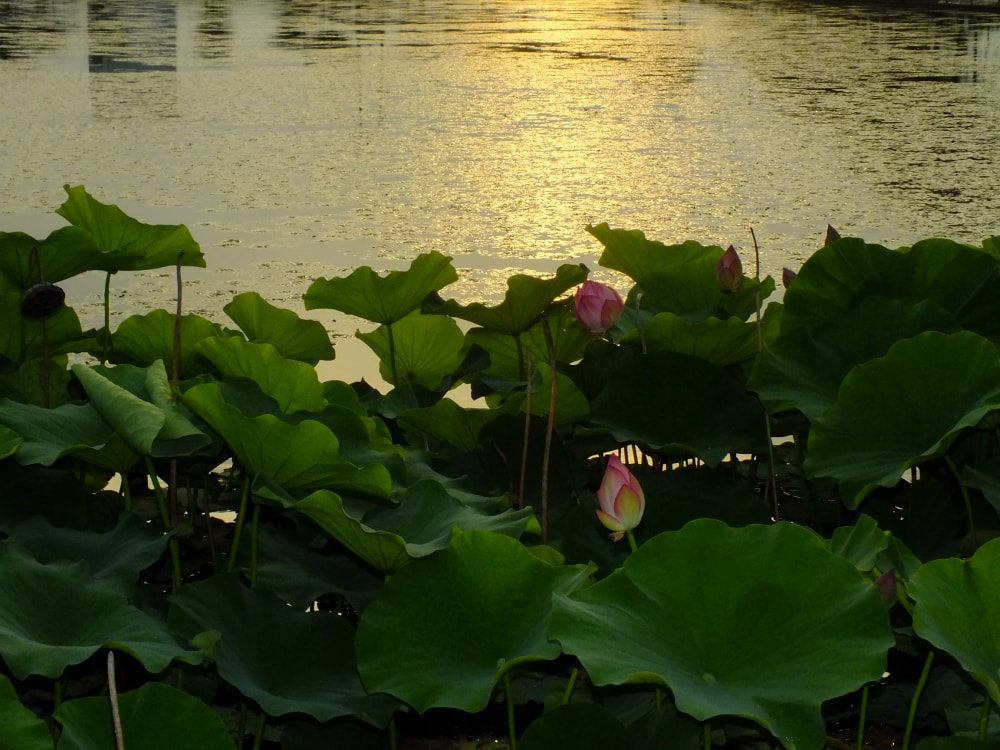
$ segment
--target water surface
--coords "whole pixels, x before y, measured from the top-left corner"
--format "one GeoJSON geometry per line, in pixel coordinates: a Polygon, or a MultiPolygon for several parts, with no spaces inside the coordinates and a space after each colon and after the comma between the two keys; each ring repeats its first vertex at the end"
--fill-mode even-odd
{"type": "MultiPolygon", "coordinates": [[[[420,252],[438,250],[453,256],[463,279],[450,293],[466,300],[495,301],[509,272],[551,272],[559,263],[583,261],[595,269],[600,247],[582,228],[592,222],[637,229],[666,242],[736,243],[751,259],[751,225],[760,243],[764,272],[777,276],[783,266],[797,267],[820,244],[826,225],[896,247],[933,235],[977,243],[1000,230],[1000,20],[996,15],[766,2],[678,2],[671,0],[388,0],[367,3],[336,0],[50,0],[43,2],[0,2],[0,230],[24,230],[40,236],[63,223],[50,212],[64,200],[63,183],[84,184],[96,196],[147,222],[187,223],[209,257],[207,271],[188,271],[187,309],[218,317],[233,293],[255,288],[276,304],[301,309],[300,297],[312,277],[342,275],[360,264],[399,269],[420,252]]],[[[117,278],[119,314],[173,304],[173,274],[168,271],[117,278]]],[[[75,287],[73,302],[97,325],[97,283],[75,287]]],[[[359,321],[333,319],[331,330],[352,333],[359,321]]]]}

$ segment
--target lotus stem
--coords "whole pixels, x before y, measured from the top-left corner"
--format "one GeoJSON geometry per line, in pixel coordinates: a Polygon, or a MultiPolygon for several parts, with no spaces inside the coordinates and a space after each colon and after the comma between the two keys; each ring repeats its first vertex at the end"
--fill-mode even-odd
{"type": "Polygon", "coordinates": [[[543,456],[541,484],[542,543],[547,545],[548,539],[548,476],[551,453],[552,436],[554,431],[556,406],[558,386],[557,377],[557,356],[547,314],[542,315],[542,328],[549,355],[550,384],[549,410],[546,427],[543,456]]]}
{"type": "Polygon", "coordinates": [[[392,381],[392,384],[395,388],[399,386],[396,362],[394,333],[393,332],[392,323],[386,324],[389,351],[390,365],[390,369],[392,381]]]}
{"type": "Polygon", "coordinates": [[[945,456],[946,463],[961,493],[966,512],[969,532],[973,552],[979,547],[977,530],[976,526],[970,497],[967,488],[962,482],[957,468],[953,460],[950,456],[945,456]]]}
{"type": "Polygon", "coordinates": [[[242,489],[241,493],[240,506],[237,514],[236,523],[230,555],[227,565],[227,572],[232,572],[235,566],[248,504],[249,492],[249,487],[250,483],[244,472],[242,489]]]}
{"type": "Polygon", "coordinates": [[[101,346],[101,351],[100,364],[104,365],[107,360],[111,345],[110,312],[110,283],[112,274],[109,270],[106,274],[104,289],[104,334],[101,346]]]}
{"type": "Polygon", "coordinates": [[[635,540],[634,535],[632,530],[627,530],[625,533],[630,546],[631,552],[636,552],[638,548],[637,544],[635,540]]]}
{"type": "Polygon", "coordinates": [[[255,731],[253,750],[260,750],[262,744],[266,722],[266,715],[262,710],[258,717],[257,725],[255,731]]]}
{"type": "Polygon", "coordinates": [[[563,695],[562,705],[565,705],[569,703],[571,697],[577,681],[579,673],[578,667],[574,666],[571,671],[566,688],[563,695]]]}
{"type": "Polygon", "coordinates": [[[251,588],[256,588],[257,583],[259,556],[259,534],[260,504],[255,504],[252,520],[251,529],[251,577],[250,575],[251,588]]]}
{"type": "Polygon", "coordinates": [[[389,736],[390,750],[398,750],[398,734],[395,716],[391,717],[389,725],[389,736]]]}
{"type": "MultiPolygon", "coordinates": [[[[166,497],[161,486],[150,455],[144,457],[146,467],[158,504],[165,533],[169,532],[172,528],[170,514],[166,497]]],[[[170,551],[172,567],[172,590],[177,591],[181,584],[179,550],[178,541],[174,538],[170,538],[168,544],[170,551]]]]}
{"type": "Polygon", "coordinates": [[[862,687],[861,701],[858,730],[857,735],[857,750],[863,750],[869,695],[869,684],[867,683],[862,687]]]}
{"type": "Polygon", "coordinates": [[[992,703],[990,696],[988,694],[984,696],[984,701],[980,717],[978,731],[978,738],[981,742],[985,742],[987,738],[989,721],[992,703]]]}
{"type": "Polygon", "coordinates": [[[932,648],[928,653],[912,697],[902,743],[901,750],[909,750],[913,727],[915,722],[917,710],[920,698],[927,682],[935,653],[932,648]]]}
{"type": "Polygon", "coordinates": [[[642,326],[640,315],[640,303],[642,296],[642,291],[637,291],[635,298],[635,304],[634,309],[636,326],[640,340],[641,350],[643,355],[647,354],[647,345],[645,336],[645,332],[642,326]]]}
{"type": "Polygon", "coordinates": [[[126,511],[131,512],[132,508],[132,497],[129,479],[127,473],[123,471],[124,472],[120,472],[120,490],[123,497],[126,511]]]}
{"type": "Polygon", "coordinates": [[[125,750],[124,740],[121,721],[116,681],[114,651],[109,650],[107,661],[108,685],[116,744],[117,750],[125,750]]]}
{"type": "Polygon", "coordinates": [[[703,723],[702,732],[703,738],[702,744],[703,750],[711,750],[712,743],[711,740],[711,736],[712,730],[710,721],[706,721],[703,723]]]}
{"type": "Polygon", "coordinates": [[[176,276],[177,290],[176,311],[174,324],[172,362],[172,375],[173,397],[176,402],[178,398],[177,388],[180,378],[180,363],[182,320],[182,263],[184,252],[178,254],[176,265],[176,276]]]}
{"type": "Polygon", "coordinates": [[[509,672],[505,672],[503,680],[507,706],[508,731],[509,737],[509,746],[510,750],[517,750],[516,738],[514,705],[509,672]]]}
{"type": "MultiPolygon", "coordinates": [[[[528,453],[530,436],[530,425],[532,410],[532,397],[531,378],[532,362],[529,350],[526,357],[527,367],[526,390],[525,421],[523,433],[518,492],[516,503],[517,508],[523,507],[525,495],[528,453]]],[[[523,356],[519,350],[519,358],[523,356]]]]}
{"type": "MultiPolygon", "coordinates": [[[[773,517],[775,521],[780,520],[780,511],[777,487],[777,474],[775,464],[775,457],[771,427],[770,417],[765,408],[764,417],[769,463],[770,485],[771,489],[773,517]]],[[[764,343],[762,332],[762,320],[761,311],[762,303],[760,295],[760,266],[759,247],[753,226],[750,231],[754,247],[755,259],[755,275],[757,286],[755,294],[756,310],[756,323],[758,343],[758,355],[763,351],[764,343]]]]}

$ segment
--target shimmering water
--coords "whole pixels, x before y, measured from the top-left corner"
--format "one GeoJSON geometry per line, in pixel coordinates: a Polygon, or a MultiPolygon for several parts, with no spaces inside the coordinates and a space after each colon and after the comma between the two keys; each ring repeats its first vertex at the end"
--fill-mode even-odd
{"type": "MultiPolygon", "coordinates": [[[[602,220],[670,243],[690,239],[751,248],[751,225],[761,245],[763,271],[778,276],[783,265],[797,267],[820,243],[826,226],[895,246],[933,235],[975,242],[1000,230],[1000,15],[864,8],[784,2],[677,2],[673,0],[144,0],[0,0],[0,229],[45,234],[63,222],[50,212],[64,200],[63,183],[84,184],[96,196],[148,222],[187,223],[209,257],[209,270],[188,272],[187,308],[214,316],[234,292],[256,289],[278,305],[295,307],[312,277],[340,275],[361,264],[396,269],[420,252],[436,249],[453,256],[463,279],[450,293],[464,299],[495,300],[509,272],[548,272],[567,260],[595,266],[600,247],[582,228],[602,220]]],[[[173,305],[172,272],[115,279],[142,308],[173,305]]],[[[98,286],[76,288],[77,308],[91,311],[98,286]]],[[[333,330],[352,333],[358,321],[332,320],[333,330]]]]}

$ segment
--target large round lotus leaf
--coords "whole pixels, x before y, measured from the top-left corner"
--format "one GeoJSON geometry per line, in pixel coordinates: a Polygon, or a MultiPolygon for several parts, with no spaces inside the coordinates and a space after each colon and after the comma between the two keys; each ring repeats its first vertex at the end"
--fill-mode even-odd
{"type": "Polygon", "coordinates": [[[756,323],[743,321],[735,317],[721,319],[713,317],[692,321],[670,312],[662,312],[656,314],[642,331],[633,330],[623,338],[624,342],[636,344],[644,341],[648,351],[670,351],[697,357],[721,366],[741,363],[754,358],[761,346],[756,323]]]}
{"type": "Polygon", "coordinates": [[[811,328],[800,327],[785,331],[762,352],[755,366],[748,385],[772,411],[798,409],[812,420],[836,402],[838,390],[844,377],[854,366],[884,355],[895,342],[931,330],[954,332],[961,329],[953,316],[935,302],[890,299],[885,297],[869,297],[839,318],[811,328]]]}
{"type": "MultiPolygon", "coordinates": [[[[118,695],[124,748],[147,750],[235,750],[235,745],[222,719],[206,704],[194,697],[166,684],[150,682],[136,690],[118,695]]],[[[76,699],[62,704],[54,714],[63,728],[56,750],[109,750],[116,747],[111,705],[107,696],[76,699]]]]}
{"type": "Polygon", "coordinates": [[[220,676],[258,704],[268,715],[277,716],[293,713],[307,714],[321,721],[352,714],[384,727],[396,704],[386,696],[370,696],[363,688],[357,674],[354,656],[354,631],[344,618],[328,612],[304,612],[295,610],[270,592],[245,588],[234,574],[226,574],[185,586],[171,597],[169,624],[176,632],[192,638],[205,631],[215,631],[218,635],[213,654],[220,676]]]}
{"type": "Polygon", "coordinates": [[[391,325],[391,339],[389,326],[384,324],[374,331],[356,334],[380,359],[379,373],[389,384],[400,385],[408,383],[433,389],[439,386],[444,378],[457,370],[463,361],[464,335],[456,322],[447,316],[427,315],[414,311],[391,325]],[[396,359],[393,366],[391,354],[396,359]]]}
{"type": "Polygon", "coordinates": [[[913,625],[918,635],[953,656],[969,674],[983,685],[994,703],[1000,703],[1000,599],[997,595],[997,581],[1000,577],[1000,539],[994,539],[979,548],[970,560],[951,558],[935,560],[925,564],[913,573],[908,584],[908,593],[914,602],[913,625]]]}
{"type": "Polygon", "coordinates": [[[13,686],[7,677],[0,673],[0,748],[15,748],[19,750],[52,750],[53,744],[47,724],[21,703],[13,686]]]}
{"type": "Polygon", "coordinates": [[[604,750],[628,746],[625,726],[604,707],[590,703],[573,703],[559,706],[546,712],[532,723],[518,742],[519,750],[550,750],[561,747],[576,750],[604,750]]]}
{"type": "Polygon", "coordinates": [[[83,662],[101,648],[113,648],[133,655],[152,673],[161,672],[174,658],[196,663],[200,658],[198,654],[184,651],[162,624],[129,604],[112,584],[91,578],[84,562],[40,564],[27,552],[9,542],[0,542],[0,654],[16,678],[21,679],[33,674],[54,678],[60,676],[66,667],[83,662]]]}
{"type": "Polygon", "coordinates": [[[554,659],[561,653],[558,645],[546,637],[545,628],[554,592],[568,592],[585,582],[588,570],[576,567],[552,566],[540,560],[515,539],[491,532],[476,531],[457,533],[448,549],[409,565],[390,577],[377,599],[363,613],[357,635],[358,668],[368,690],[392,693],[421,712],[433,707],[452,707],[476,713],[488,704],[496,683],[508,668],[522,662],[554,659]]]}
{"type": "Polygon", "coordinates": [[[223,309],[231,319],[235,321],[251,342],[274,344],[284,357],[305,362],[314,365],[320,360],[332,360],[336,357],[328,334],[320,321],[303,319],[296,312],[271,305],[258,292],[245,292],[235,296],[223,309]]]}
{"type": "Polygon", "coordinates": [[[731,528],[716,520],[693,521],[679,531],[663,533],[642,545],[617,572],[587,589],[555,597],[548,634],[577,656],[596,685],[649,682],[666,684],[673,692],[677,708],[703,721],[718,715],[734,715],[754,720],[778,736],[789,750],[822,748],[825,734],[820,704],[881,676],[893,637],[884,607],[873,585],[850,563],[827,550],[822,539],[808,529],[787,523],[731,528]]]}
{"type": "MultiPolygon", "coordinates": [[[[171,370],[173,361],[176,319],[174,315],[161,308],[144,315],[133,315],[123,321],[113,333],[113,348],[109,356],[110,361],[146,367],[158,360],[168,363],[171,370]]],[[[197,352],[196,345],[200,340],[211,337],[237,335],[202,317],[191,313],[181,317],[181,345],[178,356],[180,376],[181,380],[211,371],[211,364],[197,352]]]]}
{"type": "Polygon", "coordinates": [[[0,232],[0,276],[8,280],[14,287],[23,292],[41,281],[40,275],[44,275],[44,280],[54,284],[82,273],[99,268],[101,253],[89,232],[73,226],[64,226],[52,232],[42,241],[22,232],[0,232]]]}
{"type": "Polygon", "coordinates": [[[804,467],[811,477],[829,477],[838,481],[844,501],[854,508],[874,486],[895,486],[906,469],[924,460],[940,456],[961,429],[973,426],[1000,404],[1000,354],[989,341],[969,331],[952,334],[929,332],[895,343],[884,357],[859,365],[844,378],[834,405],[815,419],[809,437],[809,450],[804,467]]]}
{"type": "Polygon", "coordinates": [[[315,279],[304,296],[305,309],[325,308],[338,310],[376,323],[391,324],[418,308],[430,294],[457,280],[457,273],[451,263],[451,258],[436,251],[416,256],[406,271],[392,271],[380,277],[368,266],[359,267],[345,278],[315,279]]]}
{"type": "Polygon", "coordinates": [[[607,428],[620,443],[636,442],[654,450],[675,449],[692,453],[712,466],[733,452],[760,453],[765,440],[764,416],[757,401],[728,370],[700,359],[670,352],[642,354],[637,351],[628,351],[619,359],[606,387],[593,403],[593,423],[607,428]]]}

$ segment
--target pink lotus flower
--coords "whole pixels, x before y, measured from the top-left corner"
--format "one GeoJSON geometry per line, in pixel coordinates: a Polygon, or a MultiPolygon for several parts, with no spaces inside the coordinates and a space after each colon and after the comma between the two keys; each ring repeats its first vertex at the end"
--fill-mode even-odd
{"type": "Polygon", "coordinates": [[[624,304],[620,295],[612,288],[598,282],[587,280],[577,289],[575,297],[575,311],[576,317],[581,326],[593,336],[603,336],[606,331],[618,321],[624,311],[624,304]]]}
{"type": "Polygon", "coordinates": [[[743,273],[741,261],[735,246],[730,245],[719,260],[716,270],[716,276],[719,287],[723,292],[734,293],[738,291],[743,282],[743,273]]]}
{"type": "Polygon", "coordinates": [[[614,533],[610,536],[613,541],[619,541],[627,532],[631,532],[641,521],[645,506],[643,490],[637,480],[615,455],[611,455],[607,468],[597,493],[600,507],[596,512],[601,523],[614,533]]]}

